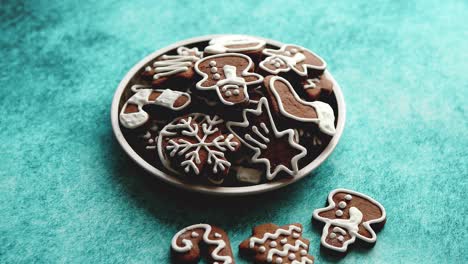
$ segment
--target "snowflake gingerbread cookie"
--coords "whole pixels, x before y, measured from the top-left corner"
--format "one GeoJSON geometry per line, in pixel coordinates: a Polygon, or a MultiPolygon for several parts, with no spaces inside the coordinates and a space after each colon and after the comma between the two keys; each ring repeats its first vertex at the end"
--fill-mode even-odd
{"type": "Polygon", "coordinates": [[[203,78],[196,85],[196,90],[209,99],[217,100],[227,106],[238,105],[249,101],[249,97],[248,88],[260,84],[264,81],[262,76],[253,72],[254,65],[250,57],[239,53],[228,53],[205,57],[195,63],[195,71],[203,78]]]}
{"type": "Polygon", "coordinates": [[[239,247],[241,253],[254,259],[255,263],[266,263],[289,264],[314,264],[314,257],[308,254],[309,244],[309,240],[302,238],[302,225],[297,223],[283,226],[281,227],[270,223],[258,226],[253,229],[252,236],[241,243],[239,247]]]}
{"type": "Polygon", "coordinates": [[[178,264],[187,263],[197,263],[203,252],[200,248],[200,246],[206,246],[208,250],[207,259],[211,264],[235,264],[232,251],[228,236],[222,229],[208,224],[194,224],[196,225],[189,226],[181,230],[175,234],[171,242],[171,248],[174,258],[178,264]]]}
{"type": "Polygon", "coordinates": [[[187,175],[206,175],[211,182],[215,184],[221,184],[228,173],[232,163],[227,158],[227,154],[235,152],[240,148],[241,144],[238,138],[233,134],[228,132],[224,126],[224,121],[216,115],[212,117],[201,113],[196,113],[178,118],[165,126],[160,133],[157,146],[159,157],[165,167],[170,170],[178,174],[183,173],[187,175]]]}
{"type": "Polygon", "coordinates": [[[282,46],[279,50],[269,49],[264,49],[263,54],[267,56],[258,66],[267,73],[276,75],[280,73],[286,73],[293,72],[302,77],[307,77],[310,71],[313,71],[322,74],[326,68],[326,62],[319,56],[306,48],[296,45],[287,44],[282,46]]]}
{"type": "Polygon", "coordinates": [[[298,163],[301,158],[307,155],[307,150],[297,142],[297,133],[294,129],[279,130],[276,125],[270,110],[268,102],[266,98],[261,98],[256,109],[243,109],[243,122],[237,122],[231,121],[227,122],[227,126],[230,131],[239,137],[243,144],[255,152],[251,160],[254,163],[264,164],[267,180],[272,180],[281,172],[294,176],[298,173],[299,169],[298,163]]]}
{"type": "Polygon", "coordinates": [[[377,238],[373,227],[382,228],[386,220],[386,213],[383,206],[372,198],[364,194],[350,190],[344,189],[337,189],[330,192],[328,199],[329,204],[326,208],[316,209],[313,213],[313,218],[318,221],[325,223],[321,239],[321,244],[326,248],[343,253],[347,251],[349,245],[355,242],[356,238],[369,243],[375,243],[377,238]]]}

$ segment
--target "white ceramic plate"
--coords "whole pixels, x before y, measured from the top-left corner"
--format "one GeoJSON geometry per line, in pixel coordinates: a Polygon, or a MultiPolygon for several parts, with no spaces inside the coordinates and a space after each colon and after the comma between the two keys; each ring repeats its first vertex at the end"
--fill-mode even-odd
{"type": "MultiPolygon", "coordinates": [[[[342,92],[338,84],[329,71],[324,72],[333,81],[334,87],[334,94],[336,98],[338,110],[336,133],[322,153],[306,166],[300,170],[296,176],[292,179],[276,180],[266,183],[251,186],[233,187],[223,187],[211,186],[188,183],[175,175],[171,175],[165,172],[160,170],[147,162],[135,152],[123,136],[119,123],[119,106],[122,95],[129,82],[137,72],[152,60],[161,55],[180,46],[188,45],[197,42],[208,41],[213,38],[222,35],[209,35],[190,39],[175,43],[165,48],[156,51],[146,57],[136,64],[125,76],[118,86],[114,96],[111,108],[111,121],[114,133],[118,142],[124,150],[133,160],[147,171],[158,178],[168,183],[186,190],[210,194],[229,196],[247,195],[265,192],[277,189],[293,183],[307,176],[323,162],[328,158],[337,145],[340,138],[343,132],[345,121],[345,104],[342,92]]],[[[277,41],[261,38],[265,40],[268,44],[279,47],[284,45],[277,41]]]]}

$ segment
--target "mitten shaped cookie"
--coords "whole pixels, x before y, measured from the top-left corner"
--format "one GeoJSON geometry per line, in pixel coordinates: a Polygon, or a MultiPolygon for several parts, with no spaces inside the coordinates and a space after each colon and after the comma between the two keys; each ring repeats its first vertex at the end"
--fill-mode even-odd
{"type": "Polygon", "coordinates": [[[226,232],[218,227],[207,224],[196,224],[180,230],[177,234],[174,235],[171,244],[171,250],[176,264],[191,263],[197,263],[203,254],[201,247],[207,247],[207,259],[209,264],[235,264],[233,257],[231,246],[226,232]]]}
{"type": "Polygon", "coordinates": [[[311,264],[314,262],[314,258],[308,254],[309,244],[309,240],[302,238],[302,225],[297,223],[280,227],[274,224],[269,223],[258,226],[253,229],[252,236],[241,243],[239,247],[241,253],[253,259],[255,263],[270,263],[293,264],[311,264]]]}
{"type": "Polygon", "coordinates": [[[284,117],[303,124],[312,123],[316,124],[322,133],[332,136],[336,133],[335,124],[334,125],[335,118],[333,110],[330,105],[319,101],[309,102],[301,99],[290,83],[284,78],[277,76],[270,76],[265,77],[264,83],[271,105],[273,111],[284,117]]]}
{"type": "Polygon", "coordinates": [[[346,252],[349,245],[355,242],[357,238],[369,243],[375,243],[377,238],[376,234],[371,225],[378,228],[382,228],[386,220],[386,213],[384,208],[381,204],[370,197],[361,193],[345,189],[336,189],[331,192],[328,197],[328,206],[320,209],[316,209],[313,214],[313,218],[325,224],[321,238],[321,242],[324,247],[339,252],[346,252]]]}

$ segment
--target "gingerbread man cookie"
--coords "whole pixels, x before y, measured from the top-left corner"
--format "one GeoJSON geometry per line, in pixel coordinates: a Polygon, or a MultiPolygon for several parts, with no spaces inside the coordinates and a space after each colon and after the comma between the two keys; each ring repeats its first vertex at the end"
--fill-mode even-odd
{"type": "Polygon", "coordinates": [[[264,49],[263,54],[267,56],[259,65],[261,69],[270,74],[276,75],[282,72],[287,73],[292,71],[302,77],[307,77],[310,71],[321,73],[323,73],[326,68],[326,62],[321,57],[309,50],[300,46],[287,44],[282,46],[279,50],[269,49],[264,49]]]}
{"type": "Polygon", "coordinates": [[[243,241],[239,246],[240,252],[253,258],[256,263],[267,263],[290,264],[314,264],[314,257],[308,254],[309,244],[309,240],[302,238],[302,224],[291,224],[280,227],[274,224],[269,223],[258,226],[253,229],[251,237],[243,241]]]}
{"type": "Polygon", "coordinates": [[[249,98],[248,87],[260,84],[263,80],[262,76],[253,72],[254,65],[251,59],[247,55],[236,53],[227,53],[206,57],[200,60],[195,65],[195,70],[203,79],[196,84],[196,89],[200,92],[208,97],[212,96],[211,92],[215,92],[219,101],[225,105],[229,106],[248,102],[249,98]]]}
{"type": "Polygon", "coordinates": [[[226,232],[218,227],[207,224],[196,224],[180,230],[177,234],[174,235],[171,244],[171,248],[176,264],[189,263],[197,263],[201,256],[202,252],[200,249],[200,245],[207,246],[208,252],[207,260],[212,264],[235,264],[233,257],[231,246],[226,232]]]}
{"type": "Polygon", "coordinates": [[[307,154],[307,150],[297,142],[297,132],[292,129],[287,129],[282,131],[278,130],[270,110],[267,99],[264,97],[260,99],[256,109],[243,109],[243,122],[228,121],[227,124],[228,129],[233,133],[238,136],[243,144],[254,151],[251,162],[262,164],[266,167],[266,178],[270,180],[274,179],[278,173],[283,172],[294,177],[298,172],[298,161],[307,154]]]}
{"type": "Polygon", "coordinates": [[[326,248],[343,253],[347,251],[348,245],[354,243],[357,238],[369,243],[375,243],[377,238],[374,230],[371,225],[381,228],[385,224],[386,218],[386,213],[384,208],[381,204],[370,197],[361,193],[345,189],[336,189],[331,192],[328,197],[328,206],[320,209],[316,209],[313,214],[313,218],[321,222],[325,223],[321,239],[322,245],[326,248]]]}
{"type": "Polygon", "coordinates": [[[277,76],[269,76],[265,78],[264,84],[269,95],[272,109],[276,112],[287,118],[303,123],[315,123],[323,133],[332,136],[336,133],[335,124],[334,125],[335,118],[333,110],[328,104],[319,101],[309,102],[301,99],[289,82],[284,78],[277,76]]]}
{"type": "Polygon", "coordinates": [[[177,55],[163,55],[151,65],[146,67],[141,76],[152,79],[152,84],[154,88],[167,88],[180,89],[180,87],[185,87],[194,78],[195,74],[193,68],[195,62],[202,58],[202,52],[198,51],[198,48],[179,47],[177,50],[177,55]]]}
{"type": "Polygon", "coordinates": [[[180,111],[189,105],[191,101],[191,97],[188,93],[170,90],[171,89],[152,89],[151,87],[147,87],[143,85],[134,85],[130,88],[135,94],[127,100],[122,108],[119,116],[120,122],[125,128],[134,129],[144,124],[149,120],[149,115],[143,108],[143,106],[151,104],[168,108],[174,111],[180,111]]]}
{"type": "Polygon", "coordinates": [[[160,133],[158,140],[158,154],[164,166],[168,169],[178,174],[195,175],[206,175],[211,182],[215,184],[221,184],[228,173],[231,165],[227,158],[228,153],[236,152],[240,148],[241,144],[238,138],[226,130],[223,120],[217,116],[212,117],[201,113],[196,113],[178,118],[165,126],[160,133]]]}

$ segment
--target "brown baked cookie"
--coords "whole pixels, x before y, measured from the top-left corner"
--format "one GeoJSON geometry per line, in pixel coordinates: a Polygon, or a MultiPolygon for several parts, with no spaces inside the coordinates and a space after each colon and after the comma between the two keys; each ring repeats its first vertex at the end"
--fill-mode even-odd
{"type": "Polygon", "coordinates": [[[253,72],[254,68],[254,64],[250,58],[244,54],[232,53],[227,53],[206,57],[200,60],[195,65],[195,70],[203,79],[196,84],[196,92],[207,98],[213,98],[225,105],[229,106],[241,104],[248,102],[249,98],[249,94],[247,88],[257,86],[264,80],[262,76],[253,72]]]}
{"type": "Polygon", "coordinates": [[[173,238],[171,244],[171,251],[173,255],[174,261],[177,264],[190,263],[197,263],[204,252],[199,247],[206,246],[207,248],[207,257],[208,263],[215,264],[235,264],[232,251],[228,236],[225,231],[218,227],[207,224],[195,224],[179,231],[173,238]]]}
{"type": "Polygon", "coordinates": [[[354,243],[357,238],[369,243],[375,243],[377,238],[376,234],[371,225],[378,228],[382,228],[386,220],[386,213],[384,207],[379,203],[370,197],[361,193],[345,189],[336,189],[331,192],[328,197],[328,206],[320,209],[316,209],[313,214],[313,218],[321,222],[325,223],[321,239],[322,245],[326,248],[343,253],[347,251],[348,245],[354,243]]]}
{"type": "Polygon", "coordinates": [[[315,78],[312,78],[306,79],[302,81],[302,85],[309,99],[313,101],[320,99],[322,96],[326,96],[330,95],[333,91],[333,82],[323,74],[315,78]]]}
{"type": "Polygon", "coordinates": [[[239,247],[241,253],[247,256],[252,257],[255,263],[270,263],[293,264],[310,264],[314,263],[314,257],[308,254],[309,244],[309,240],[302,238],[302,225],[297,223],[280,227],[274,224],[268,223],[255,227],[252,232],[252,236],[241,243],[239,247]]]}
{"type": "Polygon", "coordinates": [[[306,78],[310,75],[312,76],[322,74],[326,68],[326,62],[319,56],[306,48],[296,45],[287,44],[282,46],[279,50],[269,49],[264,49],[263,54],[267,56],[259,65],[261,69],[269,74],[277,75],[281,73],[289,73],[293,72],[301,78],[306,78]]]}
{"type": "Polygon", "coordinates": [[[202,52],[199,52],[197,48],[178,47],[177,51],[177,55],[163,55],[150,65],[146,67],[142,75],[144,78],[152,80],[152,84],[153,88],[166,88],[179,89],[185,88],[192,83],[195,73],[193,69],[194,63],[203,57],[202,52]]]}
{"type": "Polygon", "coordinates": [[[248,56],[256,63],[258,63],[262,55],[262,52],[266,45],[265,41],[261,39],[249,36],[241,35],[228,35],[214,38],[210,41],[208,46],[205,47],[204,52],[206,56],[225,53],[240,53],[244,54],[248,56]]]}
{"type": "MultiPolygon", "coordinates": [[[[191,101],[191,97],[188,93],[166,89],[155,89],[142,85],[133,85],[131,89],[135,94],[128,99],[122,108],[119,116],[120,122],[125,128],[133,129],[145,124],[149,118],[149,114],[142,107],[146,105],[155,105],[164,107],[176,111],[180,111],[189,105],[191,101]]],[[[152,118],[157,120],[157,116],[152,118]]]]}
{"type": "Polygon", "coordinates": [[[279,130],[271,113],[267,99],[263,96],[258,103],[256,109],[244,109],[242,113],[243,117],[243,122],[228,121],[226,125],[231,132],[238,136],[243,145],[254,151],[250,161],[253,164],[262,164],[265,168],[265,173],[267,180],[272,180],[280,173],[295,177],[299,170],[298,165],[298,161],[302,158],[307,155],[307,149],[298,143],[296,130],[291,129],[279,130]]]}
{"type": "Polygon", "coordinates": [[[228,154],[238,151],[241,145],[239,139],[225,128],[224,121],[216,115],[212,117],[201,113],[196,113],[178,118],[165,126],[160,133],[157,147],[159,157],[165,167],[170,170],[178,174],[191,175],[205,175],[212,184],[221,184],[228,173],[231,165],[227,158],[228,154]]]}
{"type": "Polygon", "coordinates": [[[334,123],[335,119],[333,109],[328,104],[318,101],[310,102],[306,101],[299,97],[290,83],[284,78],[277,76],[270,76],[265,77],[264,83],[268,96],[273,111],[282,116],[300,123],[311,123],[315,124],[319,127],[320,131],[328,135],[333,136],[336,132],[334,123]]]}

